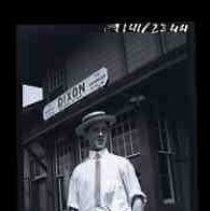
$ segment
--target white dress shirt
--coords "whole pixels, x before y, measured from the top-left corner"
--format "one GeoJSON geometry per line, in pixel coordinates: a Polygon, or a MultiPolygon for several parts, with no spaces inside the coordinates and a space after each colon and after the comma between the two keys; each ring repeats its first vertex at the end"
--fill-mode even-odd
{"type": "MultiPolygon", "coordinates": [[[[144,205],[146,202],[146,195],[142,191],[139,183],[133,166],[128,159],[109,153],[106,148],[99,152],[101,157],[100,159],[101,165],[100,163],[101,172],[100,177],[101,181],[100,192],[100,199],[102,207],[108,207],[112,211],[131,211],[131,206],[132,200],[134,196],[138,195],[142,196],[144,205]]],[[[80,211],[89,211],[95,207],[95,188],[95,159],[96,151],[89,151],[89,157],[75,168],[72,174],[69,185],[69,190],[67,204],[68,207],[76,208],[80,211]]]]}

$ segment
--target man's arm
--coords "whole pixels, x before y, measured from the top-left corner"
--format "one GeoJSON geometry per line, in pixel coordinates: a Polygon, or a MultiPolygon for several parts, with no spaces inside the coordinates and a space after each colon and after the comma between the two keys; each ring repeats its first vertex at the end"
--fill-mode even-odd
{"type": "Polygon", "coordinates": [[[125,165],[123,169],[121,169],[123,181],[125,183],[124,186],[126,187],[126,191],[128,195],[128,198],[130,202],[131,208],[132,206],[132,211],[142,211],[145,204],[147,200],[147,198],[146,196],[141,189],[141,187],[135,172],[134,166],[132,164],[129,160],[126,160],[125,165]]]}

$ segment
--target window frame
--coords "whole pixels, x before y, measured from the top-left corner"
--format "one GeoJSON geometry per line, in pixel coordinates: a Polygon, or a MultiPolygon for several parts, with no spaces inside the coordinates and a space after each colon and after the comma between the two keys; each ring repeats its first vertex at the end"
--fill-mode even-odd
{"type": "MultiPolygon", "coordinates": [[[[134,147],[135,136],[139,131],[138,127],[136,127],[132,128],[132,121],[136,121],[132,115],[133,110],[127,110],[129,111],[125,111],[119,115],[117,119],[121,119],[116,123],[112,129],[112,134],[111,145],[114,146],[114,142],[116,138],[119,139],[121,138],[123,141],[123,149],[124,153],[123,154],[118,152],[117,154],[125,157],[128,158],[134,157],[141,154],[140,150],[139,148],[138,152],[134,152],[134,147]],[[122,133],[121,134],[113,135],[113,131],[120,126],[122,131],[122,133]],[[125,142],[126,142],[125,137],[128,136],[128,140],[130,151],[130,153],[128,153],[128,144],[127,146],[125,142]],[[125,132],[124,128],[125,126],[126,123],[128,127],[128,131],[125,132]],[[121,118],[124,117],[125,119],[121,118]]],[[[114,134],[116,134],[116,130],[115,132],[114,134]]],[[[113,153],[113,149],[111,152],[113,153]]]]}

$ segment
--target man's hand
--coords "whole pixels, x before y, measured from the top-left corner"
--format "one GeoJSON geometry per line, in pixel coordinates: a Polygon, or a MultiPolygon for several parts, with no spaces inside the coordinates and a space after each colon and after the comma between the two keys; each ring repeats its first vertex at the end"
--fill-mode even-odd
{"type": "Polygon", "coordinates": [[[133,211],[143,211],[143,206],[144,208],[143,203],[141,199],[142,198],[136,198],[133,205],[132,210],[133,211]]]}

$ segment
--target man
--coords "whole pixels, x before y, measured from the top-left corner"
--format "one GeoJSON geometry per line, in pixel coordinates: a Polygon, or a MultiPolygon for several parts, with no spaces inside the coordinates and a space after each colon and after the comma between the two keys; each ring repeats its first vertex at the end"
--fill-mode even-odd
{"type": "Polygon", "coordinates": [[[102,111],[97,111],[88,114],[82,119],[82,123],[76,129],[77,135],[82,136],[89,141],[89,157],[75,168],[72,174],[69,185],[69,191],[67,205],[70,211],[78,210],[79,211],[142,211],[146,201],[146,196],[142,191],[140,185],[136,176],[134,168],[128,159],[109,153],[106,147],[106,144],[111,136],[111,127],[116,121],[115,116],[109,115],[102,111]]]}

